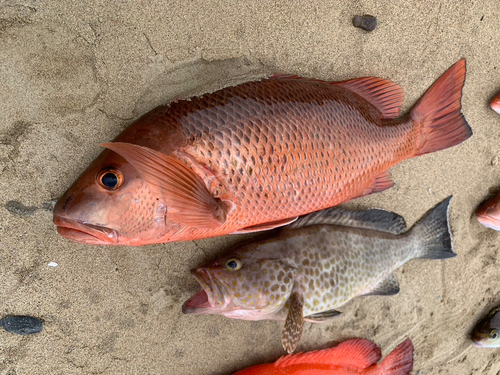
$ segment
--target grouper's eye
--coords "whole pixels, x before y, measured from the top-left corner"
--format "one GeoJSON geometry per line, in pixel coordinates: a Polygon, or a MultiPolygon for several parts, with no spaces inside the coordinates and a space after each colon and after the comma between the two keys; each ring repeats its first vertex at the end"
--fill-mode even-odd
{"type": "Polygon", "coordinates": [[[124,183],[124,178],[122,172],[116,169],[108,167],[101,170],[97,175],[97,180],[100,186],[108,190],[114,190],[120,187],[124,183]]]}
{"type": "Polygon", "coordinates": [[[230,271],[235,271],[239,270],[242,266],[242,263],[240,259],[235,257],[234,257],[227,259],[225,262],[226,269],[230,271]]]}
{"type": "Polygon", "coordinates": [[[496,330],[492,330],[490,333],[490,338],[493,339],[497,339],[498,337],[498,331],[496,330]]]}

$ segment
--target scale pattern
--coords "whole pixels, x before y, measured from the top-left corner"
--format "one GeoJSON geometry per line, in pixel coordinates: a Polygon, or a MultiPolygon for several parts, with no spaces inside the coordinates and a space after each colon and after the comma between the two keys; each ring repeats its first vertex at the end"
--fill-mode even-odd
{"type": "MultiPolygon", "coordinates": [[[[148,133],[158,134],[167,132],[169,140],[158,141],[155,148],[168,155],[176,151],[200,169],[214,175],[219,183],[216,188],[227,194],[237,207],[228,223],[214,230],[190,228],[192,237],[225,234],[244,227],[301,215],[336,205],[361,195],[374,178],[393,165],[415,154],[415,131],[410,120],[381,120],[380,112],[363,98],[344,88],[326,82],[302,79],[269,79],[228,88],[187,101],[174,102],[168,107],[157,108],[138,124],[144,132],[144,122],[151,124],[148,133]]],[[[134,138],[124,133],[117,141],[134,138]]],[[[213,190],[216,197],[219,191],[213,190]]]]}

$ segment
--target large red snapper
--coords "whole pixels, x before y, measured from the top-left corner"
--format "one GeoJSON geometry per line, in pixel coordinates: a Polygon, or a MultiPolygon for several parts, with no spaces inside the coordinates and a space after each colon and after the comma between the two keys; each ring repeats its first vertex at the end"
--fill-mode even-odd
{"type": "Polygon", "coordinates": [[[82,243],[136,245],[198,239],[228,234],[265,230],[293,222],[298,216],[340,204],[351,199],[387,189],[393,185],[387,172],[390,167],[406,159],[457,145],[473,134],[460,111],[461,93],[465,78],[465,60],[460,60],[435,82],[407,116],[397,119],[403,100],[403,90],[396,84],[383,79],[370,77],[338,82],[330,82],[286,76],[278,76],[223,89],[214,93],[156,108],[131,125],[111,143],[59,200],[54,210],[54,222],[62,236],[82,243]]]}

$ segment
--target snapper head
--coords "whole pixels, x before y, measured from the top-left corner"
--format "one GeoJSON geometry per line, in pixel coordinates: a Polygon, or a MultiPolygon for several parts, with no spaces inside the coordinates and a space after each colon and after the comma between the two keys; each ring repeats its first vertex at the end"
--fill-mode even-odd
{"type": "Polygon", "coordinates": [[[202,290],[183,304],[183,314],[219,314],[227,317],[247,320],[280,319],[280,313],[290,296],[294,285],[294,268],[279,259],[273,259],[271,254],[263,250],[259,243],[246,246],[199,267],[190,272],[200,284],[202,290]]]}
{"type": "Polygon", "coordinates": [[[73,241],[88,244],[113,245],[141,245],[158,242],[158,238],[168,236],[169,226],[166,222],[166,207],[159,202],[151,193],[147,183],[140,176],[134,167],[113,151],[105,150],[82,174],[58,201],[55,207],[53,220],[60,235],[73,241]]]}

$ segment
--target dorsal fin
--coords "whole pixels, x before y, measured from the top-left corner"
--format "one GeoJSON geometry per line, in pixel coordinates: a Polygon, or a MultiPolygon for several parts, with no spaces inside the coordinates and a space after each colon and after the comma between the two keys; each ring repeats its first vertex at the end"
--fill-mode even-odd
{"type": "Polygon", "coordinates": [[[343,342],[336,347],[315,351],[286,356],[281,358],[275,362],[275,367],[284,368],[291,365],[308,363],[341,366],[353,366],[357,368],[366,368],[376,363],[381,357],[381,352],[377,345],[368,340],[362,339],[354,339],[343,342]]]}
{"type": "Polygon", "coordinates": [[[353,211],[338,207],[333,207],[304,216],[302,216],[290,225],[285,228],[290,229],[294,229],[314,225],[335,225],[380,231],[397,235],[406,231],[406,224],[404,218],[392,212],[378,209],[372,209],[364,211],[353,211]]]}
{"type": "Polygon", "coordinates": [[[392,119],[398,116],[404,99],[404,90],[398,85],[391,81],[375,77],[366,77],[332,83],[354,92],[365,99],[377,108],[381,113],[382,118],[387,119],[392,119]]]}

